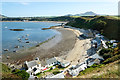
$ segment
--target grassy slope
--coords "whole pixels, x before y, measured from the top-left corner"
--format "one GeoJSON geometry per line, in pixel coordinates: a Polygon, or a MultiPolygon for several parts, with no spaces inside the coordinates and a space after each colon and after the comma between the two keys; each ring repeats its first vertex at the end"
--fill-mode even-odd
{"type": "MultiPolygon", "coordinates": [[[[99,25],[95,26],[92,25],[98,21],[98,20],[102,20],[102,21],[106,22],[106,24],[103,28],[102,26],[103,31],[103,35],[110,39],[115,39],[120,40],[120,35],[119,37],[120,33],[120,28],[118,27],[120,24],[120,19],[119,21],[116,17],[110,16],[97,16],[93,17],[76,17],[76,19],[75,20],[68,23],[67,25],[69,25],[75,27],[89,29],[98,29],[95,27],[99,27],[99,25]]],[[[100,65],[96,67],[87,68],[84,72],[83,70],[78,77],[81,78],[113,78],[111,77],[116,78],[118,78],[120,73],[120,71],[118,71],[118,69],[120,66],[118,67],[118,63],[120,65],[120,61],[118,58],[117,61],[113,62],[112,61],[108,64],[107,62],[106,66],[104,63],[104,65],[100,65]]],[[[116,57],[112,57],[112,58],[109,59],[111,60],[115,60],[114,58],[116,57]]],[[[119,56],[119,52],[118,54],[115,55],[118,56],[119,56]]]]}
{"type": "Polygon", "coordinates": [[[11,70],[7,65],[0,63],[2,66],[2,78],[21,78],[11,72],[11,70]]]}
{"type": "Polygon", "coordinates": [[[75,27],[81,28],[94,29],[92,28],[97,29],[98,26],[99,28],[99,24],[96,28],[96,26],[94,26],[94,22],[95,23],[100,20],[105,21],[103,22],[107,22],[106,23],[105,27],[101,27],[103,28],[103,35],[110,39],[113,39],[120,40],[120,35],[119,37],[120,33],[120,27],[118,27],[120,24],[120,20],[115,18],[111,16],[93,16],[95,17],[91,16],[93,17],[87,16],[83,16],[85,17],[78,17],[73,20],[75,21],[71,21],[66,25],[69,25],[75,27]]]}
{"type": "Polygon", "coordinates": [[[85,74],[82,75],[82,74],[77,77],[80,78],[119,78],[120,74],[120,70],[117,69],[120,67],[120,60],[114,62],[113,63],[107,64],[101,67],[99,67],[95,69],[85,73],[85,74]],[[119,66],[118,67],[118,65],[119,65],[119,66]]]}

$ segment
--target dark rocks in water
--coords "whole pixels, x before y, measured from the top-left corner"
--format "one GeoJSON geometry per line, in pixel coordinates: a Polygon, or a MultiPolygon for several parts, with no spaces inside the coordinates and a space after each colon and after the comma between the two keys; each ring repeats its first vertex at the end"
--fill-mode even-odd
{"type": "Polygon", "coordinates": [[[15,46],[14,48],[19,48],[19,46],[15,46]]]}
{"type": "Polygon", "coordinates": [[[29,34],[26,34],[26,36],[29,36],[29,34]]]}
{"type": "Polygon", "coordinates": [[[21,38],[18,38],[18,40],[21,40],[21,38]]]}
{"type": "Polygon", "coordinates": [[[23,41],[19,40],[17,41],[21,42],[23,41]]]}
{"type": "Polygon", "coordinates": [[[42,28],[42,30],[45,30],[50,29],[52,28],[42,28]]]}
{"type": "Polygon", "coordinates": [[[10,59],[10,56],[7,56],[7,59],[10,59]]]}
{"type": "Polygon", "coordinates": [[[28,40],[28,38],[24,39],[27,40],[28,40]]]}
{"type": "Polygon", "coordinates": [[[17,52],[15,49],[13,52],[17,52]]]}
{"type": "Polygon", "coordinates": [[[36,45],[36,47],[39,47],[41,45],[36,45]]]}
{"type": "Polygon", "coordinates": [[[15,31],[24,31],[24,29],[10,29],[8,30],[15,31]]]}
{"type": "Polygon", "coordinates": [[[4,51],[8,51],[8,49],[4,49],[4,51]]]}
{"type": "Polygon", "coordinates": [[[22,36],[23,39],[25,36],[22,36]]]}
{"type": "Polygon", "coordinates": [[[24,47],[23,45],[22,47],[24,47]]]}
{"type": "Polygon", "coordinates": [[[26,43],[30,43],[28,40],[26,43]]]}

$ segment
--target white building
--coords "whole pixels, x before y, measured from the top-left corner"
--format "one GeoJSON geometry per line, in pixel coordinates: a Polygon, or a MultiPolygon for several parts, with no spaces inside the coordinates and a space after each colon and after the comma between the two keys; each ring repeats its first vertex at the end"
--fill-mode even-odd
{"type": "Polygon", "coordinates": [[[70,65],[70,62],[67,61],[60,58],[56,57],[57,60],[59,65],[63,66],[61,67],[66,67],[70,65]]]}
{"type": "Polygon", "coordinates": [[[70,75],[75,76],[77,76],[79,73],[87,68],[87,64],[86,63],[82,63],[78,65],[72,67],[68,70],[70,75]]]}
{"type": "Polygon", "coordinates": [[[24,66],[26,70],[26,72],[27,72],[32,75],[35,74],[39,73],[40,72],[41,72],[40,68],[41,70],[41,65],[39,59],[39,58],[34,59],[36,60],[30,61],[29,62],[27,61],[24,62],[24,66]]]}
{"type": "Polygon", "coordinates": [[[87,66],[91,66],[96,63],[96,64],[100,64],[101,60],[105,60],[103,58],[96,53],[97,54],[95,54],[91,56],[86,60],[87,66]]]}
{"type": "Polygon", "coordinates": [[[110,43],[115,43],[117,41],[115,40],[110,40],[110,43]]]}

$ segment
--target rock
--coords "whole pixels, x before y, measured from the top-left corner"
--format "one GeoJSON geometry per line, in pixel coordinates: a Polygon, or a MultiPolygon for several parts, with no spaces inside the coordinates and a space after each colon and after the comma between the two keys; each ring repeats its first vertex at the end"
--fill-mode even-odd
{"type": "Polygon", "coordinates": [[[15,49],[13,52],[17,52],[15,49]]]}
{"type": "Polygon", "coordinates": [[[24,29],[10,29],[8,30],[15,31],[24,31],[24,29]]]}
{"type": "Polygon", "coordinates": [[[30,43],[28,40],[26,43],[30,43]]]}
{"type": "Polygon", "coordinates": [[[14,48],[19,48],[19,46],[15,46],[14,48]]]}
{"type": "Polygon", "coordinates": [[[28,38],[24,39],[27,40],[28,40],[28,38]]]}
{"type": "Polygon", "coordinates": [[[8,51],[8,49],[4,49],[4,51],[8,51]]]}
{"type": "Polygon", "coordinates": [[[7,59],[10,59],[10,56],[7,56],[7,59]]]}

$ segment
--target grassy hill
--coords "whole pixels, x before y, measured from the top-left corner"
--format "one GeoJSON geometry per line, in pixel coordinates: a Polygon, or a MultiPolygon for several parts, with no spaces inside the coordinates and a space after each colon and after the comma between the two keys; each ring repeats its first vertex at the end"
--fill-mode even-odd
{"type": "Polygon", "coordinates": [[[2,63],[0,63],[2,69],[1,73],[2,71],[2,80],[17,80],[15,79],[20,80],[28,80],[28,79],[30,75],[24,70],[22,70],[16,69],[12,71],[11,68],[10,68],[6,65],[2,63]]]}
{"type": "Polygon", "coordinates": [[[107,38],[112,39],[120,40],[120,35],[119,37],[120,33],[120,27],[118,27],[120,24],[120,20],[119,19],[108,16],[90,16],[92,17],[88,16],[84,16],[82,17],[78,17],[74,19],[74,20],[69,22],[68,24],[67,22],[67,25],[79,28],[92,29],[100,31],[101,33],[102,34],[107,37],[107,38]]]}
{"type": "Polygon", "coordinates": [[[2,80],[5,80],[7,78],[8,79],[9,77],[9,80],[12,80],[12,78],[21,78],[21,77],[16,75],[12,73],[11,68],[10,69],[7,65],[0,63],[1,66],[2,64],[2,80]]]}
{"type": "Polygon", "coordinates": [[[120,74],[120,69],[119,71],[120,64],[120,60],[113,62],[108,64],[97,67],[96,67],[92,69],[91,68],[87,68],[84,72],[80,72],[79,76],[76,78],[119,78],[120,74]]]}

